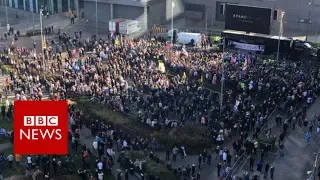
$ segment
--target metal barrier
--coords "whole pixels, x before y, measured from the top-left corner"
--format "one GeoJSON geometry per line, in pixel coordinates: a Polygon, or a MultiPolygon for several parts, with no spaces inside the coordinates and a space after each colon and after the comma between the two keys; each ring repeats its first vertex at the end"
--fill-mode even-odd
{"type": "MultiPolygon", "coordinates": [[[[244,152],[238,159],[231,168],[230,172],[229,172],[223,180],[232,180],[232,176],[236,174],[237,174],[238,170],[245,164],[246,164],[249,158],[247,154],[244,152]]],[[[272,117],[276,111],[278,107],[277,105],[273,110],[268,117],[266,121],[262,126],[260,132],[258,136],[259,137],[261,136],[265,129],[272,125],[274,123],[273,121],[269,122],[272,117]]]]}
{"type": "Polygon", "coordinates": [[[152,27],[151,30],[152,33],[167,33],[168,29],[167,31],[167,28],[161,27],[152,27]]]}
{"type": "MultiPolygon", "coordinates": [[[[198,33],[207,34],[209,33],[211,35],[221,35],[221,33],[223,30],[214,29],[213,27],[213,29],[209,28],[208,29],[202,28],[197,28],[191,27],[193,28],[184,27],[174,26],[174,29],[178,29],[178,32],[185,32],[198,33]]],[[[156,25],[156,27],[160,27],[168,29],[171,29],[171,27],[166,25],[156,25]]]]}
{"type": "Polygon", "coordinates": [[[230,171],[223,180],[231,180],[233,175],[236,174],[236,173],[241,166],[243,162],[246,158],[246,153],[243,153],[232,166],[230,171]]]}
{"type": "Polygon", "coordinates": [[[316,157],[313,168],[312,173],[310,174],[308,179],[306,180],[316,180],[317,173],[317,169],[320,152],[320,149],[319,149],[316,155],[316,157]]]}

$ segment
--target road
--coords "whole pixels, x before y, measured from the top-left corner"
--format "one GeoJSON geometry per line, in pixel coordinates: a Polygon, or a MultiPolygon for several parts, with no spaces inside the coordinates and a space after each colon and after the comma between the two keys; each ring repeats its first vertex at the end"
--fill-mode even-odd
{"type": "MultiPolygon", "coordinates": [[[[32,14],[34,13],[23,11],[18,9],[8,8],[8,14],[9,24],[15,29],[20,31],[20,34],[25,34],[28,30],[39,29],[40,29],[40,15],[36,13],[32,14]],[[16,12],[19,16],[19,19],[16,19],[16,12]]],[[[52,26],[56,29],[62,29],[70,25],[70,19],[59,14],[54,14],[56,15],[53,15],[48,18],[45,16],[41,19],[43,19],[43,28],[47,27],[52,26]]],[[[2,6],[0,6],[0,22],[1,24],[6,23],[5,8],[2,6]]],[[[5,35],[3,34],[7,32],[7,27],[5,26],[0,26],[0,36],[5,35]]]]}
{"type": "MultiPolygon", "coordinates": [[[[264,163],[268,162],[270,165],[273,164],[275,168],[274,175],[275,179],[308,179],[307,171],[312,171],[314,162],[316,157],[316,154],[319,150],[318,137],[316,133],[314,127],[312,138],[310,145],[307,145],[305,139],[305,134],[297,124],[295,130],[289,127],[288,134],[284,141],[284,157],[280,157],[278,153],[278,148],[276,148],[277,151],[273,153],[269,153],[264,159],[264,163]]],[[[310,120],[315,113],[320,113],[320,108],[319,110],[320,102],[320,97],[315,102],[307,111],[307,119],[310,120]]],[[[282,126],[276,128],[276,124],[274,121],[272,128],[272,135],[274,135],[278,138],[282,130],[282,126]]],[[[237,176],[242,176],[244,172],[249,171],[249,161],[243,166],[242,170],[238,171],[237,176]]],[[[256,171],[256,164],[260,159],[259,153],[255,158],[254,171],[256,171]]],[[[251,172],[252,175],[257,172],[251,172]]],[[[277,141],[276,143],[277,147],[278,145],[277,141]]],[[[264,178],[261,176],[261,180],[264,178]]],[[[275,121],[275,118],[272,119],[275,121]]]]}
{"type": "MultiPolygon", "coordinates": [[[[305,132],[304,134],[299,126],[296,130],[291,130],[291,132],[284,142],[284,157],[277,156],[273,164],[275,167],[275,179],[308,179],[307,172],[313,170],[313,165],[316,157],[315,152],[316,154],[319,150],[318,138],[314,127],[313,134],[310,145],[307,145],[305,139],[305,132]]],[[[307,119],[310,120],[315,113],[320,113],[320,108],[319,110],[320,102],[320,97],[316,101],[307,112],[307,119]]]]}

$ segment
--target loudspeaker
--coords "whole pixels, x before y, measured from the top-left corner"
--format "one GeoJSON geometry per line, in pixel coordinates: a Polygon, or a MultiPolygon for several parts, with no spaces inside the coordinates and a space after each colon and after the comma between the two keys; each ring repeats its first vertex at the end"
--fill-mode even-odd
{"type": "Polygon", "coordinates": [[[320,48],[318,48],[317,51],[317,61],[320,61],[320,48]]]}
{"type": "Polygon", "coordinates": [[[278,10],[275,9],[273,12],[273,20],[277,20],[278,19],[277,14],[278,16],[278,10]]]}
{"type": "Polygon", "coordinates": [[[175,44],[177,39],[177,30],[173,30],[173,44],[175,44]]]}

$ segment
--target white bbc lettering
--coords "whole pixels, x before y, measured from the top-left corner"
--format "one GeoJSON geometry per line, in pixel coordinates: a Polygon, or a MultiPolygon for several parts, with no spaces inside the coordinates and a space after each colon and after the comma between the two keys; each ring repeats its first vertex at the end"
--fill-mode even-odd
{"type": "Polygon", "coordinates": [[[32,132],[31,136],[32,134],[32,140],[38,140],[38,131],[40,130],[36,129],[33,129],[31,130],[32,132]]]}
{"type": "Polygon", "coordinates": [[[58,126],[58,116],[24,116],[24,126],[58,126]]]}
{"type": "Polygon", "coordinates": [[[47,126],[58,126],[58,116],[47,116],[47,126]]]}
{"type": "Polygon", "coordinates": [[[40,130],[40,133],[42,137],[42,139],[46,139],[48,136],[50,140],[52,139],[54,135],[56,135],[55,139],[58,140],[60,140],[62,137],[60,133],[61,131],[60,129],[52,130],[51,132],[47,129],[46,128],[45,132],[44,132],[40,130]]]}
{"type": "Polygon", "coordinates": [[[47,120],[47,117],[45,116],[35,116],[35,126],[44,126],[48,125],[46,124],[47,120]]]}
{"type": "Polygon", "coordinates": [[[34,126],[35,124],[34,120],[34,116],[24,116],[24,126],[34,126]]]}
{"type": "Polygon", "coordinates": [[[27,133],[23,130],[21,128],[20,130],[20,140],[24,139],[22,138],[24,137],[29,140],[30,140],[30,136],[31,138],[30,134],[31,135],[30,133],[30,128],[27,133]]]}

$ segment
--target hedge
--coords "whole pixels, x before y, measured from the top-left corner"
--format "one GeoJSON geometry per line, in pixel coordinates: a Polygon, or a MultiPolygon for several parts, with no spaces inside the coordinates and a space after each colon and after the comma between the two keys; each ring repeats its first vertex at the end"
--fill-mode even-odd
{"type": "Polygon", "coordinates": [[[95,119],[102,120],[106,123],[113,126],[114,127],[132,135],[141,136],[145,137],[147,135],[149,136],[155,131],[152,129],[147,125],[142,123],[137,119],[121,113],[111,110],[104,105],[97,102],[91,101],[87,99],[77,99],[79,100],[74,100],[76,104],[76,106],[80,109],[87,115],[91,118],[87,120],[95,119]]]}
{"type": "Polygon", "coordinates": [[[194,152],[199,153],[196,151],[203,151],[203,149],[208,149],[212,147],[213,143],[213,142],[209,135],[210,133],[207,127],[202,126],[198,125],[196,126],[189,124],[191,125],[187,125],[182,128],[178,128],[172,135],[163,135],[163,133],[159,132],[153,134],[153,138],[157,139],[158,143],[165,146],[166,147],[175,147],[173,146],[179,147],[184,146],[187,152],[194,152]]]}
{"type": "Polygon", "coordinates": [[[188,124],[183,127],[175,129],[168,129],[164,131],[157,131],[153,129],[149,126],[140,122],[139,120],[130,116],[116,112],[107,108],[106,106],[96,102],[85,99],[81,99],[75,101],[78,108],[82,110],[85,114],[89,115],[90,119],[97,119],[102,120],[108,124],[120,129],[124,132],[129,134],[147,138],[155,138],[160,146],[160,148],[164,148],[178,146],[176,147],[184,146],[187,152],[194,152],[200,150],[206,149],[211,147],[213,143],[209,136],[210,133],[207,127],[202,126],[198,125],[194,125],[188,124]]]}
{"type": "Polygon", "coordinates": [[[177,178],[173,172],[174,171],[169,170],[164,163],[160,161],[158,164],[154,159],[151,159],[145,151],[126,151],[123,157],[134,163],[137,159],[140,161],[145,161],[146,164],[144,170],[144,177],[148,180],[152,178],[150,178],[153,174],[153,176],[157,176],[161,179],[159,180],[177,180],[177,178]]]}

